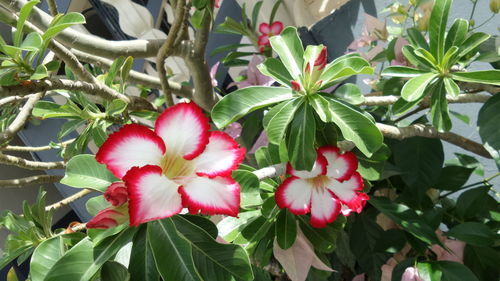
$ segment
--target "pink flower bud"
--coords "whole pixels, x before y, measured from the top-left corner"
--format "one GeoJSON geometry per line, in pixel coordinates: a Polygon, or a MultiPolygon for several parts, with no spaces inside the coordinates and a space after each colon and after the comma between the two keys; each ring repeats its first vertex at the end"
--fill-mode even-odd
{"type": "Polygon", "coordinates": [[[295,91],[300,91],[301,89],[301,84],[298,82],[294,80],[291,80],[292,89],[295,91]]]}
{"type": "Polygon", "coordinates": [[[327,60],[327,47],[324,47],[316,59],[314,63],[314,66],[315,70],[321,70],[326,66],[327,60]]]}
{"type": "Polygon", "coordinates": [[[423,280],[419,275],[417,268],[413,267],[407,267],[402,276],[401,281],[423,281],[423,280]]]}
{"type": "Polygon", "coordinates": [[[109,186],[104,194],[104,198],[114,206],[120,206],[127,202],[128,200],[128,192],[124,182],[114,182],[109,186]]]}
{"type": "Polygon", "coordinates": [[[87,228],[106,229],[115,227],[124,222],[128,219],[128,216],[121,212],[115,208],[111,207],[105,209],[101,211],[93,218],[86,224],[87,228]]]}

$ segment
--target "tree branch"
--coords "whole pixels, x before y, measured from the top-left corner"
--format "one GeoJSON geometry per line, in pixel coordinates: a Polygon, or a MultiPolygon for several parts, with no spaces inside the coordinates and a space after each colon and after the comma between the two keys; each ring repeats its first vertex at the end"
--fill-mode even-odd
{"type": "Polygon", "coordinates": [[[31,96],[23,106],[14,120],[8,127],[6,130],[0,133],[0,144],[3,144],[9,141],[23,128],[29,117],[37,101],[43,97],[44,93],[40,91],[32,91],[35,92],[40,92],[31,96]]]}
{"type": "Polygon", "coordinates": [[[48,175],[38,175],[36,176],[32,176],[23,178],[6,180],[0,180],[0,187],[5,188],[9,187],[10,188],[17,188],[33,184],[42,184],[59,182],[62,178],[64,176],[48,175]]]}
{"type": "Polygon", "coordinates": [[[159,51],[156,58],[156,66],[159,78],[161,83],[163,94],[165,95],[166,105],[169,107],[175,105],[172,97],[171,90],[169,84],[165,67],[165,60],[172,54],[175,47],[174,43],[176,38],[181,30],[184,20],[185,12],[185,8],[186,0],[178,0],[176,6],[175,17],[168,34],[167,38],[162,46],[159,51]]]}
{"type": "Polygon", "coordinates": [[[55,0],[47,0],[48,6],[49,6],[49,10],[52,16],[54,16],[58,14],[58,10],[57,5],[55,0]]]}
{"type": "Polygon", "coordinates": [[[434,128],[430,126],[426,126],[421,124],[417,124],[406,127],[400,128],[394,126],[378,123],[376,125],[386,138],[387,137],[401,140],[408,138],[418,136],[430,138],[438,138],[481,156],[487,158],[492,158],[491,156],[482,145],[478,143],[457,134],[450,132],[439,132],[434,128]]]}
{"type": "Polygon", "coordinates": [[[52,210],[56,210],[73,202],[83,197],[88,194],[89,194],[94,191],[90,189],[84,189],[60,201],[46,207],[45,210],[48,211],[52,210]]]}
{"type": "MultiPolygon", "coordinates": [[[[460,94],[455,98],[447,96],[448,103],[483,103],[487,101],[491,96],[490,94],[460,94]]],[[[391,95],[387,96],[365,96],[365,101],[359,105],[372,106],[377,106],[390,105],[395,103],[401,96],[396,96],[391,95]]],[[[425,101],[420,104],[424,107],[429,107],[429,101],[425,101]]]]}
{"type": "Polygon", "coordinates": [[[38,170],[59,169],[63,169],[67,166],[63,161],[55,162],[43,162],[27,160],[23,158],[18,157],[4,154],[0,153],[0,164],[4,164],[11,165],[26,169],[33,170],[38,170]]]}
{"type": "MultiPolygon", "coordinates": [[[[49,145],[45,146],[32,147],[26,146],[14,146],[8,145],[4,147],[0,147],[0,151],[17,151],[32,152],[36,152],[49,150],[55,148],[49,145]]],[[[73,142],[76,139],[71,139],[66,141],[57,144],[63,147],[73,142]]]]}

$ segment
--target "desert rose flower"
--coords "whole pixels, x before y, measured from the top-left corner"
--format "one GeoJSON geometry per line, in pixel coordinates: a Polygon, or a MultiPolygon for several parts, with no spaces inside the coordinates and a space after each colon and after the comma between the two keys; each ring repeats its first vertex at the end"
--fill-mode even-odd
{"type": "Polygon", "coordinates": [[[310,222],[313,227],[324,227],[335,220],[337,216],[341,212],[346,215],[353,211],[360,213],[369,197],[365,194],[360,192],[364,185],[362,178],[356,171],[358,164],[356,157],[352,152],[341,153],[337,147],[331,146],[325,146],[317,150],[317,158],[311,171],[298,171],[294,169],[288,163],[287,172],[291,176],[284,181],[277,189],[275,195],[276,204],[281,208],[287,208],[294,214],[298,215],[311,214],[311,218],[310,222]]]}
{"type": "Polygon", "coordinates": [[[115,227],[121,224],[126,222],[129,218],[128,211],[128,194],[126,186],[123,182],[114,182],[109,186],[104,194],[104,198],[113,205],[112,206],[100,211],[96,216],[89,221],[86,225],[87,228],[92,229],[90,228],[105,229],[115,227]]]}
{"type": "Polygon", "coordinates": [[[283,23],[279,21],[276,21],[270,24],[265,23],[261,23],[259,26],[259,30],[261,34],[258,39],[258,45],[262,47],[266,46],[270,46],[270,43],[269,38],[275,35],[279,35],[283,29],[284,28],[283,23]]]}
{"type": "Polygon", "coordinates": [[[165,110],[157,119],[154,131],[144,126],[133,124],[126,125],[109,137],[99,150],[96,156],[97,161],[106,165],[112,173],[123,180],[127,187],[128,206],[130,218],[130,225],[135,226],[148,221],[169,217],[178,213],[186,206],[191,213],[237,215],[239,210],[240,196],[240,186],[231,176],[231,172],[236,169],[243,159],[245,151],[227,134],[219,131],[209,132],[209,123],[199,107],[193,103],[179,103],[165,110]]]}

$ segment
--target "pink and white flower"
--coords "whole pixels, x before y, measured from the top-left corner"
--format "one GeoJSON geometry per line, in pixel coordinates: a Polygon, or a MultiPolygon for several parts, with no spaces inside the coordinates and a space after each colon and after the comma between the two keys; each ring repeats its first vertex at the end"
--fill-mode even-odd
{"type": "Polygon", "coordinates": [[[90,229],[94,228],[99,229],[105,229],[115,227],[121,224],[126,222],[129,218],[128,211],[128,193],[127,188],[123,182],[114,182],[109,186],[104,194],[104,197],[112,206],[100,211],[97,215],[88,222],[87,221],[86,227],[90,229]]]}
{"type": "Polygon", "coordinates": [[[360,192],[363,188],[364,184],[360,174],[356,172],[358,164],[356,156],[351,152],[340,153],[338,147],[328,146],[317,149],[317,158],[311,171],[300,171],[293,169],[289,163],[286,172],[292,176],[284,181],[277,189],[275,195],[276,204],[281,208],[287,208],[293,213],[297,215],[311,214],[310,224],[314,227],[321,228],[334,221],[339,213],[346,215],[353,211],[360,213],[369,197],[365,194],[360,192]]]}
{"type": "Polygon", "coordinates": [[[283,23],[279,21],[274,22],[270,24],[266,23],[261,23],[259,26],[259,30],[262,35],[259,36],[258,41],[258,45],[262,47],[266,46],[270,46],[270,43],[269,38],[275,35],[279,35],[283,29],[284,27],[283,23]]]}
{"type": "Polygon", "coordinates": [[[148,221],[164,218],[177,214],[186,206],[191,213],[220,214],[236,216],[239,210],[240,196],[240,185],[231,178],[231,172],[236,169],[244,158],[245,151],[226,133],[215,131],[209,132],[209,122],[198,106],[193,103],[179,103],[165,110],[157,119],[154,132],[145,126],[134,124],[126,125],[110,136],[100,148],[96,156],[97,161],[106,165],[110,171],[126,183],[128,194],[128,206],[130,218],[130,225],[135,226],[148,221]]]}

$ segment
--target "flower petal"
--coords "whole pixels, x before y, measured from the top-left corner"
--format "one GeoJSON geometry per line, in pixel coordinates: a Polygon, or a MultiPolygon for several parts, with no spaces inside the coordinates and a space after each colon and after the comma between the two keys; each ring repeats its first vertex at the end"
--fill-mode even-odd
{"type": "Polygon", "coordinates": [[[318,153],[317,158],[315,162],[311,171],[295,170],[288,162],[287,166],[287,173],[294,176],[305,179],[312,178],[316,177],[320,175],[325,175],[327,171],[327,163],[326,159],[322,154],[318,153]]]}
{"type": "Polygon", "coordinates": [[[111,172],[119,178],[122,178],[129,169],[135,166],[142,166],[151,164],[155,166],[159,164],[162,156],[165,152],[165,145],[161,138],[147,127],[135,124],[129,124],[124,126],[118,131],[112,134],[103,144],[96,155],[96,160],[101,163],[105,164],[111,172]]]}
{"type": "Polygon", "coordinates": [[[96,216],[86,223],[86,227],[89,229],[106,229],[115,227],[127,221],[128,217],[126,213],[127,207],[125,206],[115,208],[117,207],[110,207],[100,211],[96,216]]]}
{"type": "Polygon", "coordinates": [[[311,194],[313,187],[309,182],[297,177],[293,176],[286,179],[277,189],[275,193],[275,198],[277,205],[281,208],[287,208],[294,214],[298,215],[302,215],[308,213],[310,209],[311,203],[311,194]]]}
{"type": "Polygon", "coordinates": [[[333,195],[329,190],[321,188],[312,190],[311,203],[311,217],[310,222],[313,227],[320,228],[326,227],[327,224],[332,222],[335,220],[341,209],[341,204],[333,195]]]}
{"type": "Polygon", "coordinates": [[[104,194],[104,198],[114,206],[120,206],[124,204],[128,201],[128,193],[127,188],[124,182],[114,182],[109,186],[104,194]]]}
{"type": "Polygon", "coordinates": [[[270,26],[266,23],[261,23],[259,26],[259,31],[263,34],[267,35],[270,31],[270,26]]]}
{"type": "Polygon", "coordinates": [[[364,186],[364,183],[359,173],[355,172],[349,179],[342,182],[336,180],[332,180],[330,184],[327,185],[327,188],[331,191],[345,204],[349,206],[352,205],[356,205],[357,195],[358,197],[358,191],[362,190],[364,186]]]}
{"type": "Polygon", "coordinates": [[[265,46],[270,45],[269,36],[266,34],[262,34],[264,35],[259,36],[258,41],[258,45],[261,46],[265,46]]]}
{"type": "Polygon", "coordinates": [[[182,209],[182,203],[180,194],[178,192],[178,185],[163,175],[161,167],[150,165],[142,167],[134,167],[128,171],[124,178],[128,188],[129,197],[130,226],[136,226],[142,223],[171,216],[179,213],[182,209]]]}
{"type": "Polygon", "coordinates": [[[332,146],[325,146],[318,149],[318,152],[323,155],[326,159],[328,163],[326,175],[334,178],[339,181],[343,181],[351,177],[352,174],[357,170],[358,164],[356,156],[351,152],[347,152],[343,154],[340,154],[339,148],[332,146]]]}
{"type": "Polygon", "coordinates": [[[218,131],[210,132],[209,142],[202,154],[201,154],[193,160],[197,174],[201,176],[205,175],[209,177],[222,176],[229,176],[233,170],[237,169],[237,168],[245,156],[245,148],[239,148],[238,143],[226,133],[218,131]]]}
{"type": "Polygon", "coordinates": [[[190,160],[202,153],[208,141],[209,132],[208,134],[209,126],[208,119],[203,113],[201,109],[194,103],[179,103],[165,110],[158,118],[155,125],[155,132],[164,140],[168,154],[178,154],[183,156],[186,160],[190,160]]]}
{"type": "Polygon", "coordinates": [[[229,177],[219,177],[213,178],[201,177],[197,177],[180,187],[179,192],[182,196],[183,205],[189,209],[190,213],[195,214],[199,212],[210,215],[221,214],[232,216],[237,216],[239,211],[240,199],[240,188],[239,184],[229,177]]]}
{"type": "Polygon", "coordinates": [[[356,193],[356,196],[346,204],[342,205],[342,209],[341,211],[344,216],[347,216],[352,212],[360,213],[366,204],[367,203],[365,202],[369,200],[369,196],[367,194],[363,193],[356,193]]]}
{"type": "Polygon", "coordinates": [[[280,34],[284,27],[282,22],[280,21],[276,21],[272,23],[270,27],[270,31],[273,35],[277,35],[280,34]]]}

